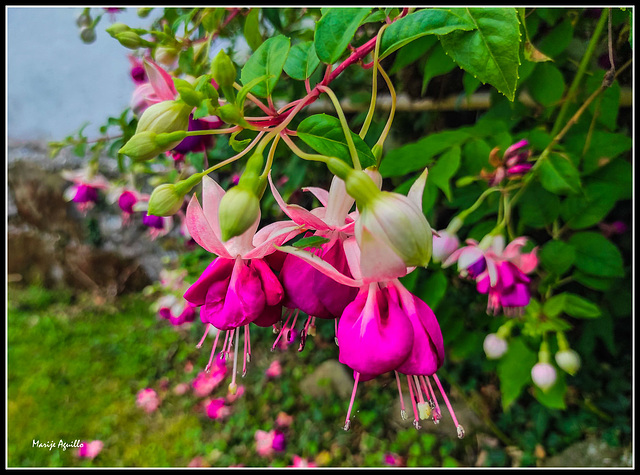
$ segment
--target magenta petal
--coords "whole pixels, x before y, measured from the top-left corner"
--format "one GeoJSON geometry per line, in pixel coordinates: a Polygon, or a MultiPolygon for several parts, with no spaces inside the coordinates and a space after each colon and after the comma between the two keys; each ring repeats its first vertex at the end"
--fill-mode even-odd
{"type": "Polygon", "coordinates": [[[281,320],[282,312],[282,304],[278,304],[273,306],[266,306],[263,311],[252,323],[258,326],[263,327],[269,327],[281,320]]]}
{"type": "Polygon", "coordinates": [[[354,301],[348,305],[339,321],[338,327],[339,361],[356,371],[370,375],[378,375],[395,369],[409,356],[413,342],[413,331],[409,319],[399,308],[398,304],[390,300],[386,289],[381,291],[376,283],[362,289],[354,301]]]}
{"type": "Polygon", "coordinates": [[[507,294],[500,294],[500,303],[503,308],[516,307],[523,307],[527,306],[530,300],[530,293],[527,285],[518,283],[514,286],[513,290],[507,294]]]}
{"type": "Polygon", "coordinates": [[[482,278],[477,280],[476,287],[478,292],[480,293],[485,294],[489,292],[490,286],[490,279],[488,273],[485,273],[485,276],[482,278]]]}
{"type": "MultiPolygon", "coordinates": [[[[322,304],[329,312],[332,316],[337,317],[341,315],[347,305],[354,300],[358,292],[356,288],[347,286],[336,282],[329,277],[316,270],[315,269],[314,282],[314,291],[322,304]]],[[[328,243],[323,246],[323,253],[321,257],[344,275],[352,277],[343,245],[341,240],[337,239],[335,241],[328,243]]]]}
{"type": "Polygon", "coordinates": [[[501,262],[497,263],[498,281],[500,288],[507,289],[511,288],[515,283],[515,277],[514,272],[518,272],[517,268],[508,262],[501,262]]]}
{"type": "Polygon", "coordinates": [[[221,258],[216,258],[205,270],[195,283],[190,286],[184,294],[184,298],[193,305],[198,306],[204,305],[210,286],[216,282],[225,281],[228,283],[234,264],[234,260],[221,258]]]}
{"type": "Polygon", "coordinates": [[[289,308],[298,308],[309,315],[322,318],[331,318],[332,316],[320,301],[314,290],[314,275],[318,271],[298,257],[291,254],[287,254],[282,266],[280,273],[280,277],[285,293],[284,305],[289,308]]]}
{"type": "Polygon", "coordinates": [[[256,271],[262,283],[263,290],[264,292],[266,305],[271,306],[280,303],[284,295],[284,291],[282,285],[269,266],[263,259],[253,259],[250,264],[256,271]]]}

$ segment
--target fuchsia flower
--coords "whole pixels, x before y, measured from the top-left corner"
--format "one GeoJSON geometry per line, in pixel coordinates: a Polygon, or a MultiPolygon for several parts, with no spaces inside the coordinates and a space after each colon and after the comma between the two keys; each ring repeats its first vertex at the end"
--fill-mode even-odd
{"type": "Polygon", "coordinates": [[[148,232],[151,239],[154,240],[167,234],[172,230],[173,226],[173,218],[170,216],[166,217],[162,217],[148,214],[144,210],[142,217],[142,223],[148,228],[148,232]]]}
{"type": "Polygon", "coordinates": [[[551,364],[547,363],[540,362],[532,367],[531,373],[532,379],[535,385],[542,389],[545,393],[547,391],[554,385],[557,378],[557,374],[555,368],[551,364]]]}
{"type": "Polygon", "coordinates": [[[278,430],[272,430],[268,432],[261,430],[257,430],[255,434],[256,446],[256,452],[263,457],[269,457],[273,456],[275,452],[281,452],[285,450],[286,446],[286,440],[284,434],[278,430]]]}
{"type": "Polygon", "coordinates": [[[217,398],[209,402],[206,407],[206,413],[208,417],[214,420],[221,420],[227,418],[231,413],[231,408],[225,405],[225,398],[217,398]]]}
{"type": "Polygon", "coordinates": [[[282,374],[282,367],[279,360],[274,360],[270,365],[265,372],[265,375],[269,378],[279,378],[282,374]]]}
{"type": "Polygon", "coordinates": [[[536,255],[537,247],[531,253],[521,253],[520,249],[526,244],[527,239],[523,237],[516,238],[505,249],[503,235],[494,236],[488,235],[480,243],[471,239],[466,241],[467,245],[454,252],[443,262],[443,267],[451,266],[456,261],[461,276],[470,278],[476,281],[478,291],[483,294],[488,293],[487,314],[496,315],[502,310],[508,316],[518,315],[523,313],[530,300],[529,279],[527,275],[535,270],[538,260],[536,255]]]}
{"type": "Polygon", "coordinates": [[[302,468],[311,467],[316,467],[318,466],[314,463],[308,460],[297,455],[293,455],[293,463],[288,467],[298,467],[302,468]]]}
{"type": "Polygon", "coordinates": [[[88,168],[72,171],[66,170],[61,172],[62,177],[74,183],[64,191],[63,196],[66,201],[73,201],[80,212],[85,213],[95,205],[99,197],[99,190],[105,190],[109,187],[109,183],[102,175],[91,172],[88,168]]]}
{"type": "MultiPolygon", "coordinates": [[[[221,333],[226,333],[222,353],[229,353],[235,337],[235,348],[234,365],[237,361],[238,344],[241,327],[245,329],[243,373],[251,352],[249,333],[249,323],[264,327],[274,325],[281,317],[283,292],[282,285],[264,258],[275,251],[275,245],[281,244],[299,232],[299,226],[288,223],[274,223],[255,233],[260,219],[259,214],[253,225],[246,232],[222,244],[218,213],[219,204],[226,191],[206,175],[203,179],[203,204],[201,208],[195,193],[188,206],[186,216],[189,232],[198,244],[206,250],[218,256],[207,268],[197,281],[185,292],[184,298],[194,306],[201,307],[200,318],[207,325],[205,337],[211,325],[222,331],[217,334],[212,350],[209,368],[213,359],[218,339],[221,333]]],[[[231,385],[235,384],[235,370],[231,385]]]]}
{"type": "Polygon", "coordinates": [[[194,308],[185,301],[181,295],[185,286],[184,279],[186,276],[186,271],[170,271],[163,269],[160,274],[160,282],[166,294],[159,298],[152,307],[155,312],[162,318],[168,320],[173,326],[179,326],[185,323],[194,321],[196,314],[194,308]],[[180,293],[179,297],[176,293],[180,293]]]}
{"type": "Polygon", "coordinates": [[[204,371],[199,373],[193,381],[192,385],[194,393],[197,397],[204,397],[210,394],[224,379],[227,373],[227,368],[225,360],[222,356],[218,356],[215,360],[215,363],[212,369],[208,372],[204,371]]]}
{"type": "Polygon", "coordinates": [[[278,427],[285,428],[286,428],[290,427],[293,422],[293,416],[281,411],[282,412],[279,412],[276,418],[275,423],[278,427]]]}
{"type": "Polygon", "coordinates": [[[481,172],[481,176],[488,181],[489,186],[495,186],[501,182],[504,178],[513,179],[523,176],[532,168],[533,164],[528,160],[532,153],[531,150],[522,150],[529,145],[527,140],[522,140],[507,148],[504,153],[502,159],[498,156],[500,149],[498,146],[491,151],[489,158],[489,163],[496,169],[492,172],[487,172],[484,168],[481,172]]]}
{"type": "Polygon", "coordinates": [[[453,252],[459,248],[459,240],[455,233],[451,233],[446,230],[441,230],[434,233],[433,240],[432,260],[437,263],[446,260],[453,252]]]}
{"type": "Polygon", "coordinates": [[[100,440],[96,440],[89,442],[83,441],[76,454],[78,457],[85,458],[93,459],[100,453],[104,446],[104,443],[100,440]]]}
{"type": "Polygon", "coordinates": [[[384,463],[389,466],[403,466],[403,458],[398,455],[394,453],[386,453],[384,457],[384,463]]]}
{"type": "Polygon", "coordinates": [[[154,412],[158,407],[160,405],[160,401],[157,395],[156,391],[150,388],[146,388],[138,392],[136,400],[136,405],[141,408],[148,413],[154,412]]]}

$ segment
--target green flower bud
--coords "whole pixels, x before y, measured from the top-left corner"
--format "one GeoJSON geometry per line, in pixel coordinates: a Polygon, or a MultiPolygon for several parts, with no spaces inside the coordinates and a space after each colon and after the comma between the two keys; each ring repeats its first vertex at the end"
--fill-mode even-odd
{"type": "Polygon", "coordinates": [[[142,161],[149,160],[155,157],[164,151],[156,142],[156,133],[149,131],[137,133],[117,152],[128,156],[135,160],[142,161]]]}
{"type": "Polygon", "coordinates": [[[167,183],[159,186],[154,189],[149,199],[148,206],[148,214],[159,216],[170,216],[176,213],[181,207],[184,201],[184,195],[179,193],[175,185],[167,183]]]}
{"type": "Polygon", "coordinates": [[[581,365],[581,360],[579,354],[573,350],[569,349],[568,350],[560,351],[555,354],[555,359],[558,366],[570,375],[574,375],[579,369],[581,365]]]}
{"type": "Polygon", "coordinates": [[[219,221],[222,241],[225,242],[231,238],[242,234],[249,229],[259,216],[260,210],[260,202],[257,196],[249,190],[236,186],[227,191],[220,201],[219,210],[219,221]]]}
{"type": "Polygon", "coordinates": [[[139,35],[134,32],[129,30],[130,31],[125,31],[118,33],[114,36],[121,44],[127,48],[132,49],[136,49],[142,46],[143,42],[139,35]]]}
{"type": "Polygon", "coordinates": [[[216,109],[216,114],[220,119],[229,124],[240,125],[246,128],[251,126],[246,121],[241,111],[237,108],[235,104],[228,103],[216,109]]]}
{"type": "Polygon", "coordinates": [[[90,27],[82,27],[80,30],[80,35],[81,39],[84,43],[89,44],[93,43],[96,39],[96,34],[94,29],[90,27]]]}
{"type": "Polygon", "coordinates": [[[126,32],[130,30],[130,27],[125,24],[121,23],[113,23],[113,24],[104,30],[111,36],[115,38],[117,34],[126,32]]]}
{"type": "Polygon", "coordinates": [[[141,18],[146,18],[149,14],[153,8],[143,8],[141,7],[137,9],[137,15],[141,18]]]}
{"type": "Polygon", "coordinates": [[[76,19],[76,23],[78,27],[86,27],[90,26],[92,22],[92,18],[91,17],[88,13],[83,11],[76,19]]]}
{"type": "Polygon", "coordinates": [[[176,91],[180,94],[180,98],[187,104],[192,107],[199,107],[201,102],[204,97],[203,94],[195,90],[191,87],[180,86],[176,86],[176,91]]]}
{"type": "Polygon", "coordinates": [[[180,101],[163,101],[147,108],[142,115],[139,121],[136,129],[136,133],[147,131],[151,131],[157,133],[168,133],[188,129],[189,117],[192,107],[180,101]]]}
{"type": "Polygon", "coordinates": [[[158,47],[155,51],[155,60],[159,63],[168,66],[170,66],[177,60],[179,51],[175,48],[167,47],[158,47]]]}
{"type": "Polygon", "coordinates": [[[178,131],[174,132],[168,133],[163,133],[157,134],[155,140],[157,145],[164,149],[164,151],[172,149],[180,143],[187,135],[187,131],[178,131]]]}
{"type": "Polygon", "coordinates": [[[230,57],[222,49],[211,63],[211,71],[214,79],[219,86],[224,87],[228,87],[232,86],[236,78],[236,69],[230,57]]]}

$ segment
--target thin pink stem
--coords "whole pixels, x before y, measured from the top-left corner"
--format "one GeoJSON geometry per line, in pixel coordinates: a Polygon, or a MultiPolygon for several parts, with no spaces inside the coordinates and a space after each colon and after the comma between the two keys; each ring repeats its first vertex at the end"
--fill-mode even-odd
{"type": "Polygon", "coordinates": [[[454,422],[456,426],[456,428],[459,424],[456,417],[452,407],[447,396],[446,395],[436,374],[434,372],[433,377],[441,393],[454,422]]]}

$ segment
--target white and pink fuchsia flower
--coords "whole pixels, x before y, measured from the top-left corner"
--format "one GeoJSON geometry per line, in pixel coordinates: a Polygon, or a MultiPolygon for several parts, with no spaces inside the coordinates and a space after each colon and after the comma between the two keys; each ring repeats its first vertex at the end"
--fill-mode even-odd
{"type": "Polygon", "coordinates": [[[99,191],[108,189],[110,185],[108,181],[101,175],[96,173],[88,167],[77,170],[63,170],[60,175],[65,179],[74,183],[64,191],[63,196],[65,200],[74,202],[80,212],[85,213],[95,205],[99,198],[99,191]]]}

